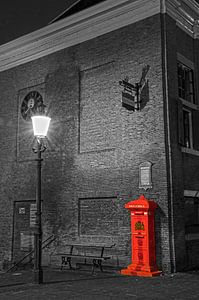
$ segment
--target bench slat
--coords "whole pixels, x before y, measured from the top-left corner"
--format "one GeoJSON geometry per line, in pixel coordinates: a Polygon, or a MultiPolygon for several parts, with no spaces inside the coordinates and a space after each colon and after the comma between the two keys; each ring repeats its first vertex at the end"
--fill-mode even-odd
{"type": "Polygon", "coordinates": [[[85,265],[86,263],[86,259],[91,259],[92,261],[92,274],[94,273],[94,269],[99,267],[102,273],[103,271],[102,266],[102,262],[111,258],[111,256],[104,256],[104,251],[105,249],[109,249],[115,246],[115,244],[107,246],[105,245],[89,245],[73,244],[69,244],[65,246],[71,249],[67,252],[55,254],[61,256],[62,261],[61,264],[61,268],[62,270],[63,266],[68,264],[70,269],[72,269],[71,260],[73,258],[80,258],[85,259],[85,265]],[[86,249],[90,249],[89,248],[97,249],[98,253],[99,251],[101,253],[98,255],[86,254],[86,249]],[[73,254],[74,248],[78,251],[79,249],[84,251],[84,253],[82,254],[73,254]]]}
{"type": "Polygon", "coordinates": [[[72,254],[65,254],[60,256],[65,257],[71,257],[86,258],[97,259],[104,260],[112,258],[110,257],[101,257],[89,255],[80,255],[76,254],[78,255],[74,254],[70,255],[72,254]]]}

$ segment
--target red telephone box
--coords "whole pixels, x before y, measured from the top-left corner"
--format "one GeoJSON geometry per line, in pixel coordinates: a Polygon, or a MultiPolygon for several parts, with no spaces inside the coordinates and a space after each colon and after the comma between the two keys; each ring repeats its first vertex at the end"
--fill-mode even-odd
{"type": "Polygon", "coordinates": [[[121,269],[121,274],[125,275],[140,276],[148,276],[150,277],[159,275],[162,273],[158,269],[156,264],[155,245],[154,217],[157,205],[154,201],[146,199],[142,194],[139,199],[131,201],[124,206],[129,209],[131,213],[131,223],[132,245],[132,263],[125,269],[121,269]]]}

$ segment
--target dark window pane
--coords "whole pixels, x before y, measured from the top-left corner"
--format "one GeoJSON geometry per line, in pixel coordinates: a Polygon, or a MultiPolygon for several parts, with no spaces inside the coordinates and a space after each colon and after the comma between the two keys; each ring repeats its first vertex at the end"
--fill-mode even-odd
{"type": "Polygon", "coordinates": [[[185,110],[183,110],[183,119],[184,135],[184,141],[183,146],[189,148],[191,147],[191,143],[190,130],[190,115],[191,113],[189,111],[185,110]]]}
{"type": "Polygon", "coordinates": [[[185,229],[186,233],[199,233],[199,199],[197,198],[192,198],[186,197],[185,200],[185,216],[184,214],[185,220],[185,229]]]}
{"type": "Polygon", "coordinates": [[[193,74],[193,70],[182,64],[183,63],[178,62],[178,96],[183,99],[188,101],[194,103],[194,97],[193,74]]]}

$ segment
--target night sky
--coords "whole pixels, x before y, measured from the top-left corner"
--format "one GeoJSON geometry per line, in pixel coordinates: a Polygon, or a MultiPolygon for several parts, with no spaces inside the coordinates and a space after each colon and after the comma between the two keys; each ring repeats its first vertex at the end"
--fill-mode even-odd
{"type": "MultiPolygon", "coordinates": [[[[1,0],[0,21],[0,44],[6,43],[21,36],[36,30],[47,25],[56,17],[63,12],[73,3],[78,0],[1,0]]],[[[195,0],[198,2],[199,4],[199,0],[195,0]]]]}
{"type": "Polygon", "coordinates": [[[65,10],[69,5],[76,0],[13,0],[1,0],[0,21],[0,44],[6,43],[16,38],[36,30],[47,25],[52,20],[65,10]]]}

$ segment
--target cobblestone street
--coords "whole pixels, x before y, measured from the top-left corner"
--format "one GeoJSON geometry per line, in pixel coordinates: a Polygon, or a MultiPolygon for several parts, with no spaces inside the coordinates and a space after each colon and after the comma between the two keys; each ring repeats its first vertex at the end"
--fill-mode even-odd
{"type": "Polygon", "coordinates": [[[122,276],[118,273],[110,273],[106,272],[97,274],[93,276],[87,271],[71,271],[67,270],[61,271],[57,269],[44,269],[44,284],[38,285],[31,283],[33,279],[33,275],[30,271],[18,272],[11,274],[1,274],[0,295],[0,300],[13,299],[66,299],[80,299],[84,300],[99,299],[141,299],[153,300],[168,299],[185,300],[199,299],[199,286],[198,282],[199,278],[199,272],[178,273],[173,275],[169,275],[151,278],[122,276]]]}

